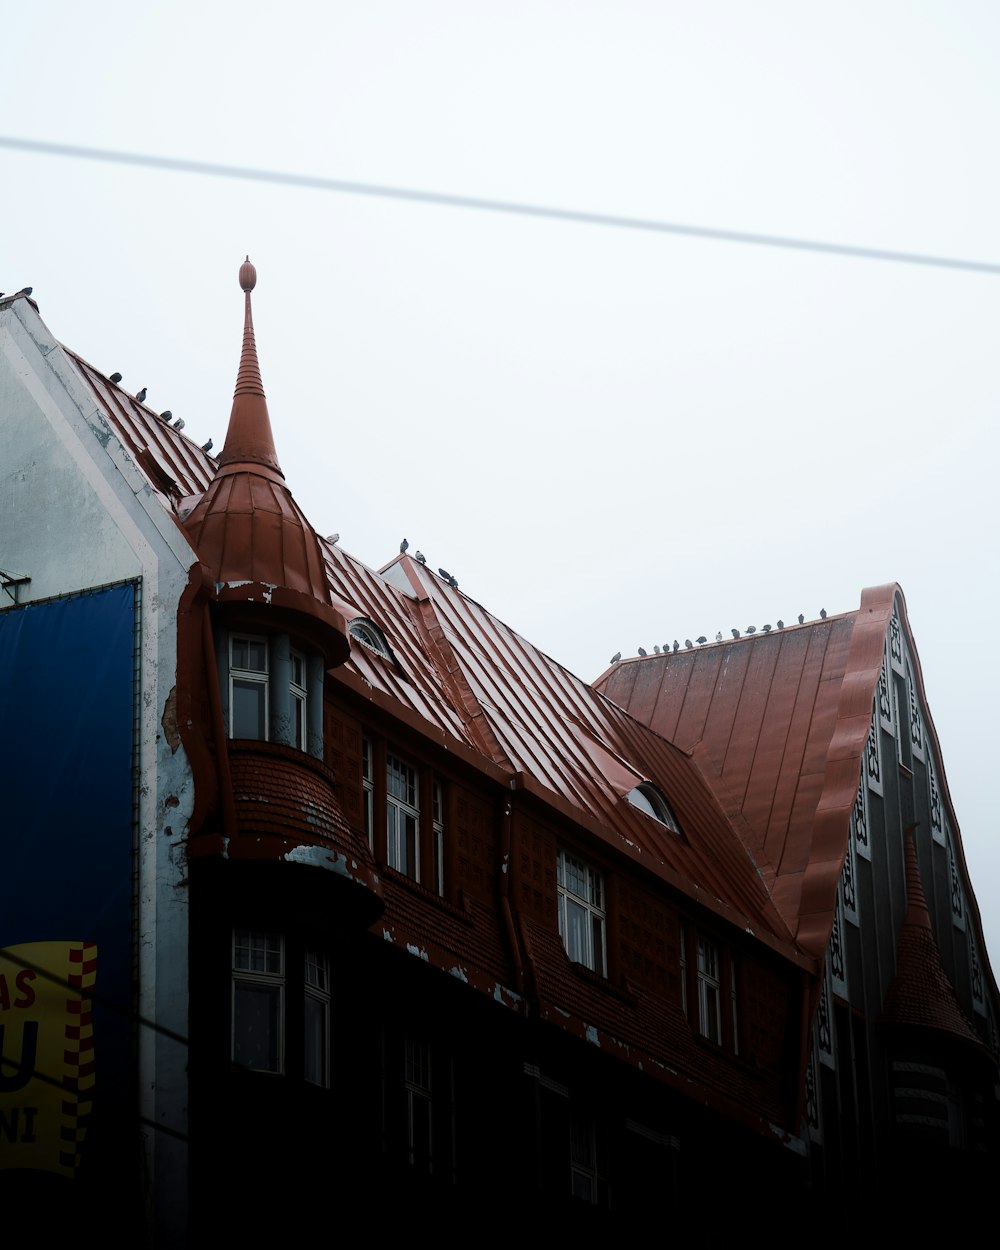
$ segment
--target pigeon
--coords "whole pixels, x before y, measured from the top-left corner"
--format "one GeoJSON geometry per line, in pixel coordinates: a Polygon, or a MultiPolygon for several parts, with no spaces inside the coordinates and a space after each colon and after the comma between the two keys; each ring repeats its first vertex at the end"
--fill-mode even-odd
{"type": "Polygon", "coordinates": [[[740,632],[737,628],[732,628],[731,631],[732,637],[737,640],[740,636],[740,632]]]}
{"type": "Polygon", "coordinates": [[[659,655],[661,651],[659,644],[655,644],[654,647],[654,654],[659,655]]]}
{"type": "Polygon", "coordinates": [[[798,622],[800,625],[804,623],[804,614],[799,613],[798,618],[798,622]]]}
{"type": "Polygon", "coordinates": [[[135,398],[137,402],[142,403],[144,402],[147,394],[147,388],[143,387],[138,393],[137,391],[135,398]]]}
{"type": "Polygon", "coordinates": [[[159,414],[161,419],[168,422],[172,419],[172,414],[171,410],[165,410],[159,414]]]}
{"type": "Polygon", "coordinates": [[[619,650],[611,659],[610,663],[614,664],[618,663],[621,659],[621,653],[619,650]]]}
{"type": "Polygon", "coordinates": [[[400,543],[399,550],[401,554],[405,553],[409,547],[408,540],[404,537],[400,543]]]}
{"type": "Polygon", "coordinates": [[[18,295],[31,296],[33,289],[31,286],[26,286],[16,293],[18,295]]]}
{"type": "Polygon", "coordinates": [[[415,559],[422,565],[426,564],[426,558],[424,554],[418,549],[415,553],[415,559]]]}
{"type": "Polygon", "coordinates": [[[770,624],[766,624],[761,627],[762,632],[767,633],[771,631],[772,627],[770,624]]]}
{"type": "Polygon", "coordinates": [[[824,607],[823,609],[820,610],[820,617],[825,620],[827,617],[827,613],[824,607]]]}
{"type": "Polygon", "coordinates": [[[779,630],[784,629],[784,621],[779,618],[777,622],[777,627],[779,630]]]}
{"type": "Polygon", "coordinates": [[[690,650],[693,646],[693,642],[689,639],[685,639],[685,647],[690,650]]]}
{"type": "Polygon", "coordinates": [[[210,438],[206,443],[201,446],[201,450],[206,454],[210,452],[213,446],[213,440],[210,438]]]}
{"type": "Polygon", "coordinates": [[[707,637],[703,635],[698,637],[695,641],[698,645],[704,645],[707,641],[707,637]]]}
{"type": "Polygon", "coordinates": [[[745,632],[749,635],[753,635],[756,631],[756,627],[752,625],[747,626],[745,632]]]}
{"type": "Polygon", "coordinates": [[[459,585],[458,580],[454,576],[450,576],[448,580],[448,584],[454,589],[458,589],[459,585]]]}
{"type": "Polygon", "coordinates": [[[638,655],[641,657],[645,657],[648,653],[641,645],[638,649],[638,655]]]}
{"type": "Polygon", "coordinates": [[[185,427],[185,422],[183,418],[178,418],[174,423],[173,428],[178,431],[180,431],[185,427]]]}
{"type": "Polygon", "coordinates": [[[121,383],[122,379],[122,374],[119,372],[115,372],[110,375],[110,381],[115,384],[121,383]]]}
{"type": "Polygon", "coordinates": [[[340,538],[339,532],[336,532],[326,536],[326,541],[332,545],[336,545],[340,538]]]}
{"type": "Polygon", "coordinates": [[[450,582],[451,578],[451,574],[447,571],[440,567],[439,567],[438,571],[440,576],[446,581],[450,582]]]}
{"type": "Polygon", "coordinates": [[[674,639],[672,649],[675,654],[678,650],[680,645],[677,639],[674,639]]]}
{"type": "Polygon", "coordinates": [[[716,635],[715,641],[720,643],[723,639],[722,631],[718,631],[716,635]]]}

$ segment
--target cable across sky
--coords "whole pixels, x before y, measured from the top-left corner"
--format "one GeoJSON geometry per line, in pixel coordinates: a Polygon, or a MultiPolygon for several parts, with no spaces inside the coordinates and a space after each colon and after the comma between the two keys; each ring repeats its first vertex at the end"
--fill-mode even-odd
{"type": "Polygon", "coordinates": [[[46,155],[192,174],[463,209],[619,229],[642,231],[739,244],[795,250],[858,259],[1000,275],[1000,263],[860,246],[834,242],[709,227],[660,220],[415,189],[279,171],[29,139],[0,135],[0,148],[46,155]]]}

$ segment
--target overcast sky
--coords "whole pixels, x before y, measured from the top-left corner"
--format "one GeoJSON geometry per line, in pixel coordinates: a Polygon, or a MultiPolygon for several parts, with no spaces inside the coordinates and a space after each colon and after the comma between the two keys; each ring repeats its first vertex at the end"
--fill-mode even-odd
{"type": "MultiPolygon", "coordinates": [[[[259,272],[254,311],[262,373],[285,477],[316,527],[373,567],[390,560],[403,536],[458,578],[462,589],[583,678],[595,679],[614,652],[857,607],[863,587],[897,580],[903,588],[994,966],[1000,950],[1000,855],[994,790],[999,678],[991,637],[998,612],[995,493],[1000,277],[59,158],[0,147],[0,290],[30,285],[55,337],[185,421],[187,434],[222,445],[243,329],[237,268],[248,251],[259,272]]],[[[3,135],[729,230],[1000,263],[1000,7],[986,1],[820,3],[353,0],[344,3],[6,3],[0,120],[3,135]]]]}

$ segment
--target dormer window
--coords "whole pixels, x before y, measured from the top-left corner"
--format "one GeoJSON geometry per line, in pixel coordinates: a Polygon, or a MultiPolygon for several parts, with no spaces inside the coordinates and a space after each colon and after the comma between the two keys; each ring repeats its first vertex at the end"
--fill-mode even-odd
{"type": "Polygon", "coordinates": [[[629,802],[634,806],[662,824],[676,834],[680,834],[680,828],[678,822],[664,796],[655,786],[648,782],[643,782],[628,793],[627,797],[629,802]]]}
{"type": "Polygon", "coordinates": [[[368,618],[360,617],[350,622],[349,627],[350,636],[372,651],[388,659],[392,659],[392,652],[382,631],[368,618]]]}

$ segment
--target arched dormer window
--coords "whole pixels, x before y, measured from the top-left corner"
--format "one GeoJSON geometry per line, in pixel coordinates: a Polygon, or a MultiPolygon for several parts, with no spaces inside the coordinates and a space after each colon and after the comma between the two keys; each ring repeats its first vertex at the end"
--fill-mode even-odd
{"type": "Polygon", "coordinates": [[[664,795],[651,782],[642,782],[627,794],[628,801],[638,809],[664,825],[676,834],[680,834],[680,827],[664,795]]]}
{"type": "Polygon", "coordinates": [[[377,625],[369,619],[364,617],[357,617],[349,623],[349,633],[351,637],[373,652],[390,660],[394,659],[392,652],[384,635],[377,625]]]}

